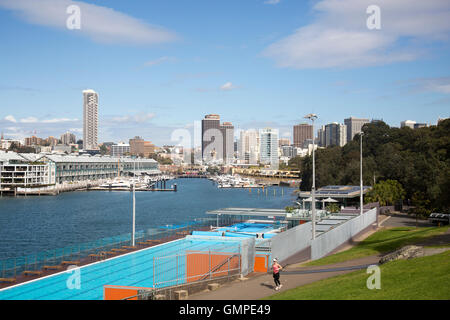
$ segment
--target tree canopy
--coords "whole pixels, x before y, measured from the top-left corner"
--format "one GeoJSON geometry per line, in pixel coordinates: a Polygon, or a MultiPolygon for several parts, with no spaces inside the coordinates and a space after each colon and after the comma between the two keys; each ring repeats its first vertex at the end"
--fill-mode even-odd
{"type": "MultiPolygon", "coordinates": [[[[450,118],[435,126],[413,129],[407,127],[401,128],[389,127],[386,123],[379,121],[363,125],[363,177],[364,185],[374,186],[379,181],[397,181],[404,190],[403,197],[409,204],[420,207],[428,213],[432,211],[445,212],[450,212],[450,160],[449,156],[450,146],[450,118]]],[[[332,147],[316,150],[316,187],[321,187],[327,185],[359,185],[360,147],[360,135],[358,134],[343,147],[332,147]]],[[[312,183],[312,157],[308,156],[302,159],[302,183],[300,187],[303,190],[310,190],[312,183]]],[[[378,188],[386,187],[386,183],[378,188]]]]}

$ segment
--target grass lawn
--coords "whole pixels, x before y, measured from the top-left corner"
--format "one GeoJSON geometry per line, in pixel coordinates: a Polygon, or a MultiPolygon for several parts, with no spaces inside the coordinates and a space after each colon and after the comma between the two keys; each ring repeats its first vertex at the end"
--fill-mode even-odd
{"type": "Polygon", "coordinates": [[[267,298],[269,300],[345,300],[349,299],[356,300],[420,300],[418,299],[446,300],[450,300],[450,250],[440,254],[408,260],[400,260],[387,263],[380,266],[381,272],[381,289],[368,289],[366,283],[371,274],[367,274],[365,270],[360,270],[347,274],[326,279],[307,285],[275,294],[267,298]]]}
{"type": "Polygon", "coordinates": [[[421,228],[409,227],[387,228],[376,232],[364,240],[354,247],[344,251],[304,264],[304,266],[314,266],[330,264],[377,254],[390,252],[406,245],[417,243],[433,236],[444,233],[450,226],[445,226],[443,227],[433,227],[421,228]]]}

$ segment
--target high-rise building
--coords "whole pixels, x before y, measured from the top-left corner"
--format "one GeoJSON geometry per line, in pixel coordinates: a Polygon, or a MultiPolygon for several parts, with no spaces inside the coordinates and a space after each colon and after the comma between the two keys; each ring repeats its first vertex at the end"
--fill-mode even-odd
{"type": "Polygon", "coordinates": [[[302,147],[304,141],[308,139],[313,139],[313,126],[309,124],[303,123],[302,124],[294,125],[293,130],[294,147],[302,147]]]}
{"type": "Polygon", "coordinates": [[[25,147],[26,146],[35,146],[42,145],[43,143],[43,139],[35,136],[31,136],[33,137],[26,137],[24,140],[25,147]]]}
{"type": "Polygon", "coordinates": [[[259,157],[259,149],[260,145],[259,140],[260,139],[258,131],[250,129],[245,131],[244,130],[240,132],[240,138],[238,144],[238,148],[239,158],[241,161],[241,163],[248,164],[257,164],[259,157]]]}
{"type": "Polygon", "coordinates": [[[359,118],[349,117],[351,118],[344,119],[344,123],[346,126],[347,133],[346,142],[352,141],[354,137],[357,133],[361,132],[362,130],[363,125],[370,122],[369,119],[365,119],[359,118]]]}
{"type": "Polygon", "coordinates": [[[44,144],[52,147],[57,145],[59,141],[58,140],[58,139],[52,136],[49,136],[48,138],[44,140],[44,144]]]}
{"type": "Polygon", "coordinates": [[[341,146],[341,147],[345,145],[347,141],[347,126],[345,125],[334,122],[329,124],[325,125],[325,147],[332,146],[341,146]]]}
{"type": "Polygon", "coordinates": [[[145,157],[149,157],[151,153],[152,154],[155,153],[155,145],[150,142],[151,141],[146,141],[140,137],[137,136],[129,140],[130,154],[132,155],[145,157]]]}
{"type": "Polygon", "coordinates": [[[202,134],[201,138],[202,142],[202,159],[206,161],[210,160],[213,156],[213,155],[223,151],[223,139],[217,139],[222,137],[220,122],[220,116],[216,114],[209,114],[211,115],[206,115],[202,121],[202,134]],[[214,144],[211,147],[210,144],[214,144]]]}
{"type": "Polygon", "coordinates": [[[289,146],[291,145],[290,140],[289,138],[279,138],[279,147],[285,146],[289,146]]]}
{"type": "Polygon", "coordinates": [[[99,150],[98,143],[98,95],[94,90],[89,89],[83,91],[83,150],[99,150]]]}
{"type": "Polygon", "coordinates": [[[223,163],[225,164],[229,164],[233,163],[234,157],[234,127],[231,122],[225,122],[220,125],[220,129],[222,133],[223,145],[223,163]]]}
{"type": "Polygon", "coordinates": [[[76,142],[76,137],[73,133],[67,132],[63,134],[60,139],[62,144],[65,145],[75,144],[76,142]]]}
{"type": "Polygon", "coordinates": [[[322,125],[318,130],[317,144],[321,147],[325,147],[326,146],[325,135],[325,126],[322,125]]]}
{"type": "Polygon", "coordinates": [[[259,134],[260,132],[260,162],[263,164],[269,164],[272,169],[278,169],[279,160],[278,153],[278,129],[264,128],[266,129],[260,129],[259,134]]]}

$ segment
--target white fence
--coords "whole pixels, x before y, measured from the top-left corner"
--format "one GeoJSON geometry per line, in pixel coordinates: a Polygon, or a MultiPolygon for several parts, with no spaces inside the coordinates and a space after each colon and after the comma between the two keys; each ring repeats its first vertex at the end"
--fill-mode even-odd
{"type": "Polygon", "coordinates": [[[341,245],[372,224],[376,222],[378,209],[374,208],[360,216],[359,215],[323,233],[312,240],[312,223],[309,222],[283,232],[271,238],[271,247],[272,257],[276,257],[280,260],[284,260],[310,247],[311,249],[311,260],[316,260],[328,254],[341,245]]]}
{"type": "Polygon", "coordinates": [[[376,222],[377,215],[376,208],[367,211],[363,215],[359,215],[336,227],[324,233],[312,241],[311,246],[311,260],[315,260],[321,258],[335,249],[375,222],[376,222]]]}
{"type": "Polygon", "coordinates": [[[312,222],[308,222],[303,224],[296,227],[290,229],[275,236],[271,240],[271,245],[272,257],[276,257],[280,260],[283,260],[311,246],[312,230],[312,222]]]}

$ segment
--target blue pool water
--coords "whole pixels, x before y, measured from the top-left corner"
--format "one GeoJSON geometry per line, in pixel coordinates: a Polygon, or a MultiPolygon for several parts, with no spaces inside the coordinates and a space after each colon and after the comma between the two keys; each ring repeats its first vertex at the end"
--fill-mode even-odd
{"type": "Polygon", "coordinates": [[[186,256],[182,255],[188,250],[193,251],[239,252],[240,240],[204,240],[192,238],[186,238],[149,248],[79,268],[80,287],[76,288],[73,281],[74,271],[67,271],[26,283],[17,285],[0,291],[0,300],[103,300],[103,285],[112,285],[146,287],[154,287],[154,281],[162,286],[175,285],[175,279],[179,279],[176,284],[183,283],[186,272],[186,256]]]}
{"type": "Polygon", "coordinates": [[[238,223],[227,227],[223,227],[218,229],[218,231],[223,231],[247,233],[265,233],[270,231],[274,229],[272,224],[252,223],[238,223]]]}

